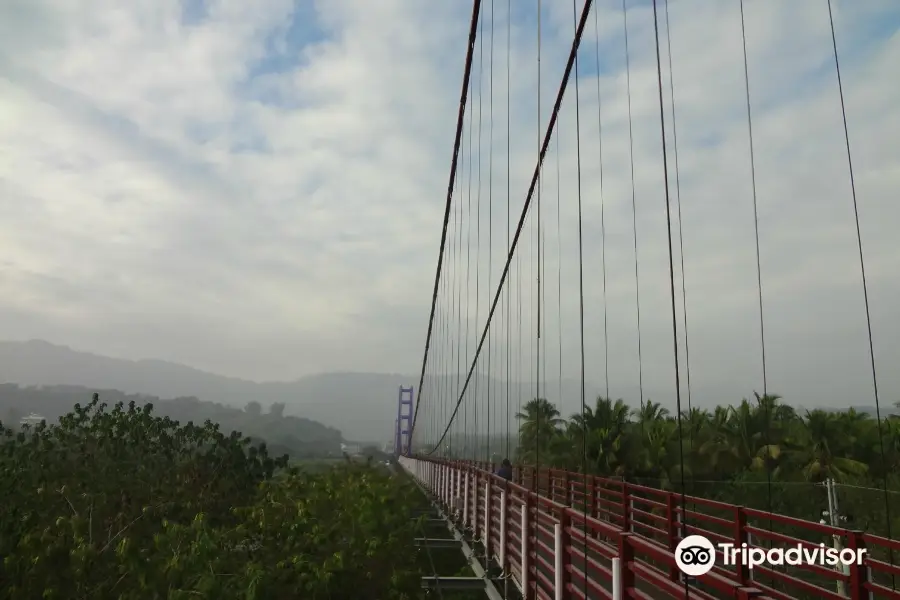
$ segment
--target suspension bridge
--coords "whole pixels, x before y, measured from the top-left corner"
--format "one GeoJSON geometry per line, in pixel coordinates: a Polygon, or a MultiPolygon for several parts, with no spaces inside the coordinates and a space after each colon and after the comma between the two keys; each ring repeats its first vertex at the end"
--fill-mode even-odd
{"type": "Polygon", "coordinates": [[[761,3],[721,2],[733,47],[705,51],[734,53],[727,98],[738,117],[727,139],[709,140],[698,88],[672,57],[679,35],[667,1],[529,4],[474,0],[430,313],[418,386],[400,389],[393,446],[401,465],[434,501],[433,517],[446,521],[453,536],[421,543],[463,549],[476,576],[428,578],[431,589],[481,589],[491,598],[900,598],[891,516],[900,510],[890,481],[897,466],[898,430],[881,395],[871,299],[877,253],[867,254],[860,207],[865,202],[848,113],[849,79],[841,70],[840,11],[828,0],[803,4],[810,19],[822,24],[816,67],[822,75],[820,93],[829,130],[804,172],[777,173],[785,147],[774,140],[780,124],[759,116],[769,98],[760,90],[767,76],[785,77],[787,70],[754,55],[752,15],[761,3]],[[687,576],[677,564],[678,543],[693,534],[736,548],[783,549],[794,546],[864,557],[855,564],[737,565],[715,549],[715,566],[702,574],[687,576]],[[854,347],[830,362],[816,353],[829,343],[821,332],[844,327],[822,307],[823,297],[841,297],[856,333],[854,347]],[[871,417],[853,410],[837,418],[809,404],[838,379],[875,407],[871,417]],[[572,33],[568,51],[544,47],[542,30],[564,22],[572,33]],[[533,106],[513,106],[511,89],[534,89],[533,106]],[[834,288],[821,287],[823,251],[828,253],[834,288]],[[512,118],[533,109],[533,129],[514,128],[512,118]],[[532,34],[533,64],[513,58],[532,34]],[[803,179],[813,197],[801,197],[791,182],[803,179]],[[866,491],[868,504],[847,500],[855,488],[866,491]],[[813,410],[782,402],[774,388],[813,410]],[[514,465],[506,478],[496,471],[505,458],[514,465]],[[700,322],[717,331],[691,338],[700,322]],[[752,400],[735,403],[721,394],[748,395],[752,400]],[[679,135],[694,142],[679,155],[679,135]],[[698,407],[714,401],[728,404],[713,411],[698,407]],[[789,286],[812,281],[803,293],[789,286]],[[864,448],[847,458],[852,443],[864,448]]]}

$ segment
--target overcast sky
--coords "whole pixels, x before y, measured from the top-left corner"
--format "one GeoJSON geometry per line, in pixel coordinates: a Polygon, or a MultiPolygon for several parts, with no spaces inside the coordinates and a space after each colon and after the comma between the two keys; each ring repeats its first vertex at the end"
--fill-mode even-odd
{"type": "MultiPolygon", "coordinates": [[[[0,333],[4,339],[39,338],[111,356],[166,359],[225,374],[260,380],[339,370],[419,373],[439,240],[471,8],[462,1],[132,0],[6,0],[0,4],[0,333]]],[[[873,404],[852,201],[826,0],[751,0],[745,2],[769,389],[794,400],[832,405],[873,404]]],[[[692,389],[698,403],[729,401],[762,389],[753,207],[738,0],[671,0],[670,17],[692,389]]],[[[599,2],[599,40],[591,17],[578,63],[587,378],[605,388],[603,322],[608,322],[611,395],[633,395],[638,383],[637,339],[627,92],[621,4],[599,2]],[[607,299],[604,312],[601,252],[606,251],[607,299]],[[598,135],[598,73],[603,133],[598,135]],[[600,200],[604,207],[606,241],[601,237],[600,200]]],[[[900,141],[900,8],[894,0],[836,1],[835,17],[865,250],[880,385],[885,403],[900,399],[900,243],[900,141]]],[[[506,89],[507,1],[493,0],[494,58],[490,58],[491,0],[484,1],[484,70],[476,42],[472,112],[474,164],[478,162],[478,110],[482,115],[482,219],[489,218],[487,196],[493,197],[492,288],[496,286],[506,234],[507,172],[514,218],[518,216],[574,31],[571,3],[545,1],[541,24],[541,127],[537,117],[537,2],[512,2],[510,93],[506,89]],[[507,171],[507,137],[513,151],[507,171]]],[[[644,388],[668,404],[674,383],[662,156],[651,1],[639,0],[628,12],[644,388]]],[[[579,378],[576,103],[572,82],[549,155],[543,185],[548,378],[558,377],[561,320],[564,378],[579,378]],[[556,227],[556,151],[561,163],[561,223],[556,227]]],[[[534,219],[522,239],[525,339],[533,339],[534,219]]],[[[679,264],[674,155],[665,22],[661,22],[671,196],[679,264]]],[[[487,221],[482,226],[479,335],[488,302],[487,221]]],[[[455,207],[468,211],[467,163],[460,170],[455,207]]],[[[680,268],[676,273],[681,361],[685,363],[680,268]]],[[[437,328],[436,347],[450,348],[449,327],[437,328]]],[[[472,288],[470,349],[476,336],[472,288]]],[[[473,165],[473,203],[477,201],[477,164],[473,165]]],[[[437,353],[432,364],[450,364],[437,353]]]]}

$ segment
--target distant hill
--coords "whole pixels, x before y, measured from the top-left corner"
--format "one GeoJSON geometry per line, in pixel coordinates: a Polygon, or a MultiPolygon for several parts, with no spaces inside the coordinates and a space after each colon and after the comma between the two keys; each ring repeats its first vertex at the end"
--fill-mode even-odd
{"type": "Polygon", "coordinates": [[[278,402],[286,403],[286,414],[298,415],[339,429],[347,439],[389,439],[395,413],[397,390],[400,385],[409,385],[412,378],[395,375],[354,373],[313,375],[291,382],[273,382],[261,383],[210,373],[182,365],[158,360],[126,360],[97,355],[37,340],[23,342],[0,342],[0,381],[25,385],[71,385],[97,389],[112,389],[164,398],[193,397],[203,400],[241,408],[251,401],[259,402],[264,408],[278,402]]]}
{"type": "MultiPolygon", "coordinates": [[[[846,408],[827,408],[821,409],[830,412],[844,412],[852,409],[857,412],[866,414],[873,418],[875,418],[877,414],[877,410],[875,406],[851,406],[846,408]]],[[[886,403],[881,406],[881,417],[883,418],[887,416],[900,414],[900,410],[891,403],[886,403]]]]}
{"type": "MultiPolygon", "coordinates": [[[[299,416],[340,430],[345,441],[373,443],[376,447],[391,440],[396,415],[398,387],[418,384],[418,374],[330,373],[306,376],[295,381],[260,383],[211,373],[179,364],[158,360],[125,360],[84,352],[38,340],[24,342],[0,341],[0,381],[26,386],[43,385],[81,386],[95,390],[109,389],[164,398],[195,397],[199,399],[241,409],[249,402],[256,401],[265,409],[275,403],[285,403],[285,414],[299,416]]],[[[478,376],[473,378],[470,389],[477,389],[481,400],[490,386],[492,397],[499,399],[497,411],[492,418],[499,419],[505,412],[506,390],[504,382],[478,376]]],[[[442,377],[437,388],[443,390],[441,397],[429,399],[429,407],[443,407],[443,417],[449,415],[452,391],[457,389],[457,374],[442,377]]],[[[563,380],[561,398],[569,399],[559,410],[565,418],[577,411],[581,395],[579,381],[563,380]]],[[[517,406],[534,395],[534,383],[523,382],[511,385],[509,399],[512,414],[517,406]]],[[[660,401],[671,410],[671,392],[645,389],[645,397],[660,401]]],[[[559,381],[551,379],[545,383],[548,398],[555,402],[559,396],[559,381]]],[[[587,383],[586,396],[589,403],[602,391],[598,386],[587,383]]],[[[899,412],[890,402],[882,402],[882,416],[899,412]]],[[[624,397],[635,407],[638,393],[625,391],[624,397]]],[[[874,415],[874,406],[857,406],[857,410],[874,415]]],[[[696,397],[694,406],[712,406],[712,402],[698,402],[696,397]]],[[[509,428],[516,429],[512,417],[509,428]]],[[[503,425],[492,429],[502,431],[503,425]]]]}
{"type": "MultiPolygon", "coordinates": [[[[41,385],[72,385],[95,389],[114,389],[133,394],[143,394],[164,398],[192,397],[242,409],[250,401],[259,402],[264,408],[279,402],[286,404],[285,414],[296,415],[339,429],[346,440],[391,440],[396,414],[398,387],[418,384],[418,375],[359,373],[331,373],[306,376],[295,381],[261,383],[214,374],[178,364],[157,360],[127,360],[101,356],[38,340],[24,342],[10,341],[0,342],[0,381],[26,386],[41,385]]],[[[533,395],[533,384],[523,383],[510,391],[510,403],[513,408],[533,395]]],[[[580,398],[580,383],[565,381],[563,385],[564,397],[580,398]]],[[[481,398],[489,386],[487,377],[474,377],[470,387],[478,387],[481,398]]],[[[505,401],[506,391],[502,382],[491,381],[492,394],[505,401]]],[[[593,398],[599,390],[589,385],[586,397],[593,398]]],[[[548,390],[555,390],[559,384],[553,380],[546,382],[548,390]]],[[[562,409],[565,417],[575,409],[574,405],[562,409]]]]}
{"type": "Polygon", "coordinates": [[[42,417],[49,423],[54,423],[63,415],[71,412],[76,404],[87,405],[96,391],[109,410],[119,401],[126,405],[133,401],[139,407],[151,402],[156,416],[167,416],[184,424],[191,422],[198,426],[209,420],[218,424],[225,435],[237,431],[258,441],[265,441],[274,455],[287,454],[297,458],[341,456],[342,432],[309,419],[282,415],[283,406],[276,404],[270,412],[264,412],[258,404],[250,403],[245,410],[216,403],[201,401],[193,397],[162,399],[146,395],[126,394],[120,391],[67,385],[23,387],[10,383],[0,385],[0,420],[7,426],[17,427],[22,418],[33,413],[42,417]]]}

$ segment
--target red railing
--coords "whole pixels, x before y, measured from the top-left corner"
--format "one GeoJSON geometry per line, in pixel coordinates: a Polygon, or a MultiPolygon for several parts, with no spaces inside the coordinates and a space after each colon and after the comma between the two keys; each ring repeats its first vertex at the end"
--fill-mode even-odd
{"type": "Polygon", "coordinates": [[[900,574],[900,568],[885,559],[900,549],[899,541],[758,510],[621,481],[551,469],[515,468],[512,482],[495,476],[491,465],[476,462],[401,458],[402,465],[438,498],[447,511],[485,546],[486,554],[509,574],[526,599],[663,598],[752,598],[782,600],[797,598],[847,598],[862,600],[874,597],[900,600],[892,580],[900,574]],[[673,552],[680,540],[689,535],[702,535],[714,543],[729,543],[750,548],[822,547],[840,543],[845,549],[866,551],[864,562],[842,571],[812,564],[773,567],[760,565],[751,570],[743,565],[716,566],[708,573],[690,580],[687,591],[673,552]]]}

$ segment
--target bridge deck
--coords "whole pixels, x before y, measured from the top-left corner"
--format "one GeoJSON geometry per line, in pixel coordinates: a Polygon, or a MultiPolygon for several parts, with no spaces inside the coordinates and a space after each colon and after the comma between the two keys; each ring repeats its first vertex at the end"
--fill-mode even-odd
{"type": "Polygon", "coordinates": [[[620,573],[621,597],[648,598],[754,598],[780,600],[796,598],[900,598],[891,580],[900,574],[900,569],[886,560],[900,544],[886,538],[692,496],[683,497],[677,493],[615,480],[556,470],[516,469],[513,483],[492,475],[488,465],[467,461],[434,460],[400,457],[401,465],[437,497],[441,504],[485,546],[488,555],[513,580],[519,591],[528,590],[527,598],[568,599],[614,598],[613,571],[620,573]],[[702,535],[713,542],[764,548],[785,548],[801,544],[810,548],[841,543],[843,548],[867,550],[864,564],[841,571],[817,565],[757,566],[751,570],[741,566],[723,565],[721,552],[712,571],[690,580],[687,590],[673,553],[679,541],[689,535],[702,535]]]}

